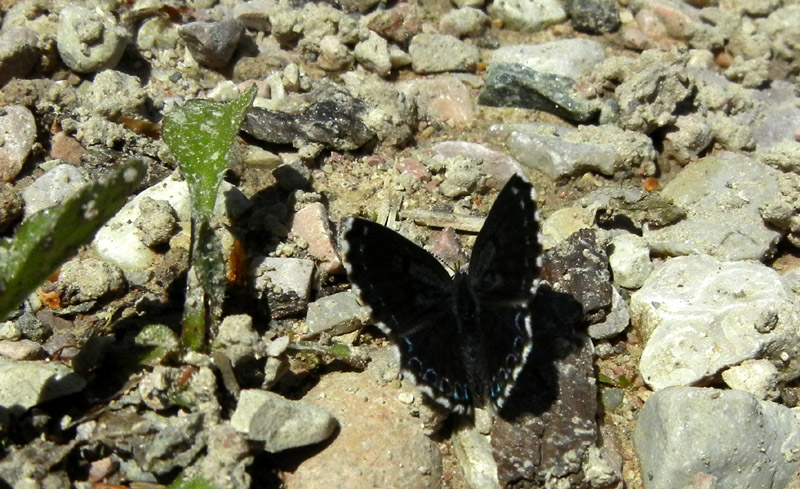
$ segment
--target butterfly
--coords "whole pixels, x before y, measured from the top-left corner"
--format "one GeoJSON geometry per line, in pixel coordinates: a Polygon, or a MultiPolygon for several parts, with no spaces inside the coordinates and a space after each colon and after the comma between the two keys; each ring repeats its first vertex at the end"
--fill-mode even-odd
{"type": "Polygon", "coordinates": [[[369,220],[351,217],[342,221],[340,246],[348,277],[356,294],[369,309],[374,323],[392,340],[404,372],[412,377],[420,390],[437,403],[456,413],[471,414],[474,407],[490,406],[499,411],[510,393],[531,349],[532,341],[530,304],[539,283],[538,275],[541,267],[540,220],[536,205],[536,191],[524,177],[514,174],[500,191],[475,241],[468,266],[455,271],[453,276],[434,256],[398,233],[369,220]]]}

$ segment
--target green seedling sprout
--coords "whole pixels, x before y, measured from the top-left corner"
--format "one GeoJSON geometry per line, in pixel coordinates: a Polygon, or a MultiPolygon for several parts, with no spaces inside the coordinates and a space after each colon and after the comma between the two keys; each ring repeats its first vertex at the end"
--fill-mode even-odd
{"type": "Polygon", "coordinates": [[[61,205],[38,212],[24,221],[12,239],[0,241],[0,320],[5,319],[31,292],[51,275],[58,267],[72,256],[81,245],[90,241],[98,229],[124,205],[128,196],[137,188],[147,171],[144,163],[139,160],[131,160],[116,170],[105,180],[88,185],[79,191],[76,196],[61,205]]]}
{"type": "Polygon", "coordinates": [[[207,347],[207,332],[210,327],[216,327],[221,317],[226,281],[221,244],[211,225],[211,219],[219,188],[230,161],[235,138],[255,96],[255,86],[228,104],[201,100],[192,100],[166,117],[164,122],[163,139],[176,159],[186,179],[190,191],[192,210],[191,253],[184,310],[182,341],[185,346],[199,352],[207,347]]]}

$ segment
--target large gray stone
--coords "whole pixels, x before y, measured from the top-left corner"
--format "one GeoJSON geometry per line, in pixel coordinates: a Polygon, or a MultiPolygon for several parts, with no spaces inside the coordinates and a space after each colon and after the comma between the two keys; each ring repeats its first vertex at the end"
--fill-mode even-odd
{"type": "Polygon", "coordinates": [[[783,488],[800,465],[800,423],[793,411],[781,405],[760,400],[742,391],[722,391],[713,389],[684,387],[667,389],[653,394],[642,409],[635,429],[634,438],[642,470],[642,479],[645,489],[672,489],[690,486],[694,477],[706,475],[716,481],[715,489],[762,488],[783,488]]]}
{"type": "Polygon", "coordinates": [[[0,358],[0,407],[17,414],[22,414],[28,409],[40,403],[77,392],[83,389],[86,384],[85,380],[63,364],[56,362],[47,363],[35,361],[10,361],[0,358]]]}
{"type": "Polygon", "coordinates": [[[780,238],[780,233],[767,227],[760,214],[760,208],[770,202],[778,192],[778,171],[742,155],[724,153],[717,156],[709,156],[686,167],[662,190],[662,195],[686,210],[687,218],[673,225],[657,229],[645,229],[643,234],[653,253],[672,256],[706,253],[720,258],[733,260],[764,259],[772,254],[780,238]]]}
{"type": "Polygon", "coordinates": [[[603,45],[593,40],[585,39],[561,39],[540,44],[527,44],[503,46],[491,52],[489,59],[489,64],[502,63],[511,63],[520,64],[539,72],[548,73],[576,79],[586,71],[591,69],[605,58],[605,53],[603,45]]]}
{"type": "Polygon", "coordinates": [[[328,438],[335,430],[338,422],[328,412],[308,402],[287,400],[279,395],[268,391],[254,390],[243,390],[240,395],[236,410],[231,418],[231,425],[238,431],[244,433],[248,439],[264,441],[266,450],[273,453],[292,448],[300,447],[320,442],[328,438]]]}
{"type": "Polygon", "coordinates": [[[66,65],[72,70],[83,73],[89,73],[115,67],[123,55],[128,39],[126,30],[118,25],[111,14],[98,9],[92,10],[76,5],[67,5],[60,11],[57,38],[57,45],[59,54],[66,65]]]}

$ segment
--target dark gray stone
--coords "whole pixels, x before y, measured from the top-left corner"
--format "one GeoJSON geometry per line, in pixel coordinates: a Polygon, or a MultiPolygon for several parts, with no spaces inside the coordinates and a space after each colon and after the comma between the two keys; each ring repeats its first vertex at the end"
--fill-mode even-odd
{"type": "Polygon", "coordinates": [[[248,112],[244,125],[245,132],[260,140],[275,144],[294,144],[297,148],[309,142],[320,143],[338,150],[347,151],[359,148],[372,139],[376,135],[361,121],[360,116],[366,109],[365,103],[342,92],[340,92],[332,98],[311,104],[298,113],[293,114],[255,107],[248,112]]]}
{"type": "Polygon", "coordinates": [[[618,10],[616,8],[614,0],[565,0],[564,7],[576,31],[592,34],[600,34],[614,32],[620,27],[621,23],[618,10]]]}
{"type": "Polygon", "coordinates": [[[181,26],[178,31],[180,36],[186,44],[195,59],[202,64],[212,68],[221,68],[227,65],[236,48],[244,29],[241,23],[237,20],[228,20],[220,22],[195,22],[181,26]]]}
{"type": "Polygon", "coordinates": [[[596,109],[592,104],[576,98],[573,91],[574,80],[567,77],[546,73],[542,73],[519,64],[497,63],[489,68],[485,85],[478,97],[478,104],[497,107],[515,107],[545,111],[573,122],[586,122],[595,115],[596,109]]]}

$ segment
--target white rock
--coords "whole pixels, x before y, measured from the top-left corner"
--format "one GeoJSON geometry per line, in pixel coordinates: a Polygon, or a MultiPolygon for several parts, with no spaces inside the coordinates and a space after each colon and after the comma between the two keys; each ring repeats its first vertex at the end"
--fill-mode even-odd
{"type": "Polygon", "coordinates": [[[650,257],[650,252],[646,240],[633,234],[623,234],[613,238],[610,243],[613,250],[609,255],[609,262],[613,275],[613,279],[616,284],[629,289],[638,289],[654,269],[650,257]]]}
{"type": "Polygon", "coordinates": [[[491,52],[489,59],[489,64],[500,63],[518,63],[540,72],[549,73],[573,78],[577,78],[600,62],[606,57],[603,45],[595,41],[587,39],[563,39],[539,44],[528,44],[504,46],[491,52]]]}
{"type": "Polygon", "coordinates": [[[735,389],[743,390],[763,400],[776,400],[779,396],[778,386],[779,378],[779,372],[776,366],[771,361],[764,359],[758,360],[749,360],[723,371],[721,375],[723,380],[730,388],[735,389]]]}
{"type": "Polygon", "coordinates": [[[560,1],[556,0],[496,0],[486,9],[492,18],[500,18],[508,28],[531,32],[541,30],[548,26],[562,22],[566,19],[566,14],[560,1]]]}
{"type": "MultiPolygon", "coordinates": [[[[785,356],[790,369],[797,370],[796,340],[800,323],[800,309],[791,291],[774,270],[758,262],[725,262],[706,255],[672,258],[651,274],[640,290],[631,296],[630,308],[632,323],[647,341],[640,362],[640,370],[646,383],[655,390],[673,386],[685,386],[694,384],[717,374],[724,369],[751,359],[761,358],[768,354],[785,356]]],[[[792,378],[793,372],[787,371],[784,375],[792,378]]]]}
{"type": "MultiPolygon", "coordinates": [[[[181,228],[187,231],[191,215],[191,205],[187,183],[173,175],[140,193],[130,201],[98,231],[92,245],[103,260],[113,263],[123,270],[126,276],[139,270],[146,269],[156,254],[139,239],[135,222],[141,212],[139,205],[144,198],[149,197],[155,200],[167,201],[175,211],[181,228]]],[[[238,213],[250,203],[238,189],[226,182],[221,182],[220,195],[216,202],[214,212],[215,217],[227,216],[228,208],[238,213]]]]}

